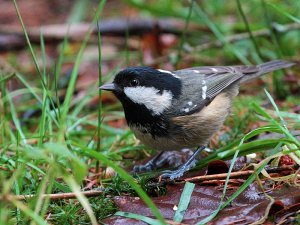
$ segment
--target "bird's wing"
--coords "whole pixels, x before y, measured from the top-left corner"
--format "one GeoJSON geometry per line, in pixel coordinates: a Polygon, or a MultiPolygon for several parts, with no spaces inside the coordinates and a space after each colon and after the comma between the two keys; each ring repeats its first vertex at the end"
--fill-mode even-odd
{"type": "Polygon", "coordinates": [[[172,116],[178,116],[189,115],[201,110],[205,106],[209,104],[217,95],[232,84],[241,79],[244,75],[249,74],[254,74],[259,72],[259,68],[255,66],[220,66],[210,67],[200,67],[190,68],[176,71],[172,72],[182,81],[182,87],[181,91],[182,93],[178,99],[173,99],[172,106],[166,113],[172,116]]]}

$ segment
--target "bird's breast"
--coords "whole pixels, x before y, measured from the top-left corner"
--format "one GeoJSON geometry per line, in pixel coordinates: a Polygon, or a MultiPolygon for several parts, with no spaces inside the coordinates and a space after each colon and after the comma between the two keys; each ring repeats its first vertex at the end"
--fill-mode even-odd
{"type": "Polygon", "coordinates": [[[131,129],[134,133],[137,139],[138,139],[145,145],[155,150],[161,151],[174,150],[180,150],[181,148],[179,144],[176,139],[177,138],[173,139],[173,137],[169,135],[159,136],[151,134],[152,133],[148,131],[150,130],[145,130],[145,127],[135,126],[130,126],[131,129]]]}

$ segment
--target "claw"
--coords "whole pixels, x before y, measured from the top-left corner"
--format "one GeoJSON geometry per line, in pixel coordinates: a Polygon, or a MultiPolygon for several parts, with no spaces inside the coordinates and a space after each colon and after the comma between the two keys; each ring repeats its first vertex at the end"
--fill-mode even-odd
{"type": "Polygon", "coordinates": [[[136,165],[133,167],[133,171],[131,172],[136,173],[145,172],[152,171],[154,169],[152,164],[149,163],[148,165],[148,163],[144,165],[136,165]]]}
{"type": "Polygon", "coordinates": [[[189,149],[182,149],[180,152],[176,151],[163,151],[159,154],[157,155],[145,164],[143,165],[138,165],[134,166],[132,173],[147,172],[154,171],[159,169],[171,167],[174,168],[179,166],[183,164],[186,160],[186,158],[193,154],[193,151],[189,149]]]}
{"type": "MultiPolygon", "coordinates": [[[[166,170],[161,174],[160,179],[163,178],[174,180],[174,179],[182,177],[186,171],[190,170],[192,168],[196,165],[196,158],[199,153],[204,149],[205,149],[205,146],[202,146],[198,148],[186,162],[182,164],[174,170],[166,170]]],[[[133,173],[146,172],[153,171],[157,169],[162,168],[163,165],[165,165],[166,161],[170,161],[170,154],[167,153],[169,152],[162,152],[156,156],[149,161],[149,162],[144,165],[138,165],[134,166],[133,171],[133,173]]],[[[171,161],[173,166],[174,166],[174,162],[172,161],[171,161]]]]}
{"type": "Polygon", "coordinates": [[[205,149],[205,146],[200,146],[196,151],[188,160],[177,169],[175,170],[166,170],[161,174],[160,178],[169,178],[170,180],[174,180],[174,179],[182,177],[184,173],[192,168],[196,165],[196,161],[198,161],[195,159],[200,152],[204,149],[205,149]]]}
{"type": "Polygon", "coordinates": [[[161,152],[145,164],[143,165],[135,165],[133,168],[133,173],[143,172],[147,172],[152,171],[156,169],[157,165],[156,165],[158,160],[163,154],[164,152],[163,151],[161,152]]]}

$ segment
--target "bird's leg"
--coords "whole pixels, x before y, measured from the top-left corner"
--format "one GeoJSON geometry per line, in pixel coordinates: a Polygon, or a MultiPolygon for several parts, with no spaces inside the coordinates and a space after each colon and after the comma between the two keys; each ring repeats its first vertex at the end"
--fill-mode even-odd
{"type": "Polygon", "coordinates": [[[163,151],[161,152],[145,164],[143,165],[138,165],[134,166],[133,171],[134,172],[143,172],[152,171],[163,168],[176,167],[180,166],[181,165],[192,155],[193,155],[193,151],[189,149],[185,148],[180,151],[163,151]]]}
{"type": "Polygon", "coordinates": [[[196,158],[200,152],[206,148],[205,146],[202,146],[198,147],[194,154],[183,164],[179,166],[176,170],[167,170],[163,171],[163,172],[160,177],[163,178],[168,178],[172,180],[180,177],[183,176],[184,173],[190,169],[195,166],[197,160],[196,159],[196,158]]]}
{"type": "Polygon", "coordinates": [[[164,151],[161,151],[161,152],[146,163],[147,164],[141,165],[136,165],[133,167],[133,171],[134,173],[141,172],[145,172],[152,171],[156,169],[157,169],[157,162],[158,162],[160,157],[164,154],[164,151]]]}

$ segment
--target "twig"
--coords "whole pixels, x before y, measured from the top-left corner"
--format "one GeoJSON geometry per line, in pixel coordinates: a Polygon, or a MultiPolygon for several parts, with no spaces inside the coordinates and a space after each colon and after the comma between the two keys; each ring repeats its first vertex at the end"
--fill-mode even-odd
{"type": "Polygon", "coordinates": [[[288,170],[292,170],[293,171],[299,169],[299,165],[297,164],[295,164],[291,166],[283,165],[285,166],[273,167],[267,167],[266,170],[268,173],[277,173],[288,170]]]}
{"type": "MultiPolygon", "coordinates": [[[[101,35],[115,36],[119,36],[123,37],[127,31],[131,35],[142,35],[146,33],[152,32],[155,27],[159,26],[160,32],[165,33],[169,33],[177,35],[180,35],[184,26],[184,23],[178,20],[170,19],[159,20],[153,19],[135,19],[125,20],[122,18],[118,19],[113,19],[101,20],[101,23],[99,23],[99,28],[96,26],[93,29],[93,35],[97,36],[98,30],[99,29],[101,33],[101,35]]],[[[40,32],[42,32],[45,42],[59,42],[63,40],[67,34],[69,40],[81,41],[88,30],[90,26],[90,23],[78,23],[76,24],[57,24],[47,25],[36,27],[28,27],[28,34],[32,42],[39,43],[40,39],[40,32]]],[[[15,36],[15,38],[23,38],[23,33],[22,29],[18,26],[6,25],[0,25],[0,35],[10,35],[11,37],[15,36]]],[[[199,30],[199,26],[193,26],[192,29],[195,30],[199,30]]],[[[19,45],[21,40],[17,39],[19,45]]]]}
{"type": "MultiPolygon", "coordinates": [[[[207,175],[199,176],[188,178],[183,179],[185,182],[190,181],[188,182],[195,181],[203,181],[208,180],[225,179],[228,175],[228,173],[220,173],[222,174],[217,174],[207,175]]],[[[253,174],[254,172],[254,170],[248,170],[244,171],[233,172],[230,174],[230,178],[243,176],[247,176],[253,174]]]]}
{"type": "MultiPolygon", "coordinates": [[[[185,181],[198,181],[213,180],[217,180],[226,179],[228,173],[221,173],[219,174],[205,175],[188,178],[182,179],[185,181]]],[[[284,171],[293,171],[299,167],[296,165],[294,166],[288,166],[276,167],[272,167],[266,168],[266,171],[269,173],[276,173],[284,171]]],[[[233,172],[230,174],[230,178],[238,177],[243,176],[251,175],[254,171],[255,170],[244,170],[246,171],[241,171],[233,172]]]]}
{"type": "Polygon", "coordinates": [[[1,166],[0,165],[0,170],[12,172],[14,172],[14,170],[11,170],[5,167],[1,166]]]}
{"type": "MultiPolygon", "coordinates": [[[[188,53],[196,53],[212,48],[218,47],[222,47],[223,46],[222,42],[218,41],[212,41],[210,42],[204,43],[197,46],[185,46],[184,50],[188,53]]],[[[296,23],[292,23],[283,25],[275,24],[273,25],[273,29],[278,33],[285,33],[289,31],[296,30],[300,29],[300,24],[296,23]]],[[[243,33],[236,34],[229,36],[226,37],[226,41],[227,43],[231,43],[247,39],[251,38],[250,37],[248,31],[243,33]]],[[[252,34],[253,37],[262,37],[267,36],[267,37],[271,36],[271,33],[269,29],[260,29],[262,30],[253,31],[252,34]]],[[[152,66],[163,62],[168,60],[170,54],[159,57],[148,65],[146,66],[152,66]]],[[[194,58],[192,57],[195,57],[190,54],[185,54],[184,61],[188,60],[185,57],[194,58]]],[[[202,61],[204,60],[200,60],[198,61],[202,61]]]]}
{"type": "MultiPolygon", "coordinates": [[[[188,178],[187,178],[180,180],[185,182],[190,181],[188,182],[196,181],[219,180],[225,179],[227,179],[226,178],[228,174],[226,173],[222,173],[220,174],[216,174],[199,176],[188,178]]],[[[76,197],[75,193],[71,192],[69,193],[48,194],[44,194],[43,193],[42,198],[48,198],[51,200],[69,199],[76,198],[76,197]]],[[[241,171],[233,172],[230,174],[230,178],[245,176],[251,175],[255,171],[253,170],[244,170],[246,171],[241,171]]],[[[103,190],[93,190],[89,191],[86,191],[80,192],[87,197],[97,196],[103,193],[103,190]]],[[[295,168],[292,166],[287,166],[283,168],[270,168],[266,169],[267,171],[271,172],[275,172],[286,170],[291,170],[295,168]]],[[[38,196],[36,195],[18,195],[13,197],[18,200],[24,200],[32,198],[38,196]]]]}
{"type": "MultiPolygon", "coordinates": [[[[71,192],[70,193],[66,193],[48,194],[44,194],[43,193],[42,198],[48,198],[51,200],[69,199],[76,198],[76,197],[75,193],[71,192]]],[[[103,191],[101,190],[96,190],[98,191],[92,190],[90,191],[85,191],[81,192],[84,196],[88,197],[97,196],[103,193],[103,191]]],[[[36,197],[38,195],[17,195],[14,197],[18,200],[24,200],[36,197]]]]}
{"type": "MultiPolygon", "coordinates": [[[[291,24],[282,25],[274,24],[273,27],[274,30],[279,33],[285,33],[288,31],[300,29],[300,24],[296,23],[289,23],[291,24]]],[[[195,47],[189,50],[195,52],[201,51],[214,47],[218,47],[222,46],[222,43],[219,41],[215,41],[211,42],[208,42],[195,47]]],[[[227,42],[231,43],[234,42],[239,41],[250,38],[248,31],[243,33],[232,35],[227,37],[227,42]]],[[[260,29],[262,30],[253,31],[252,33],[253,37],[270,36],[271,36],[270,30],[268,29],[260,29]]]]}

